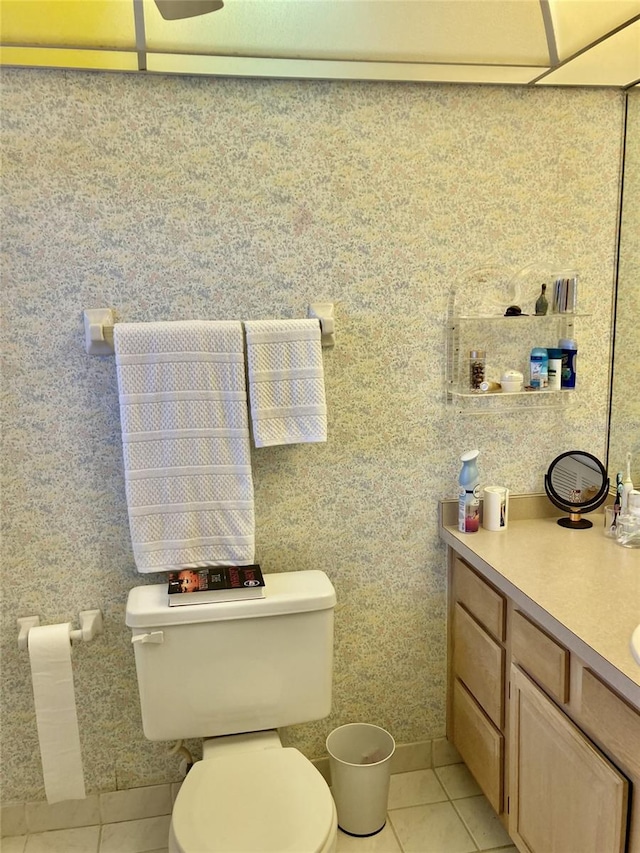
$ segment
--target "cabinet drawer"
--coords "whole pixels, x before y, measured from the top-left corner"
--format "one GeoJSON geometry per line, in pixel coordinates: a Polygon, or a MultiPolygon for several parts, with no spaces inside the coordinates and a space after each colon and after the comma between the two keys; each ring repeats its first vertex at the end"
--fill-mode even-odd
{"type": "Polygon", "coordinates": [[[496,726],[502,728],[504,720],[504,651],[458,602],[454,608],[453,648],[453,668],[455,676],[461,680],[496,726]]]}
{"type": "Polygon", "coordinates": [[[505,640],[505,599],[457,557],[454,557],[454,591],[455,599],[461,602],[470,613],[496,638],[500,641],[505,640]]]}
{"type": "Polygon", "coordinates": [[[471,695],[460,681],[455,679],[453,689],[453,711],[452,720],[454,744],[496,813],[501,814],[503,807],[503,773],[504,739],[502,735],[484,714],[471,695]]]}
{"type": "Polygon", "coordinates": [[[582,677],[582,696],[580,722],[604,748],[612,753],[628,773],[640,776],[640,714],[619,697],[586,668],[582,677]]]}
{"type": "Polygon", "coordinates": [[[569,651],[550,637],[518,611],[514,611],[512,622],[512,643],[511,650],[513,659],[559,702],[566,703],[569,698],[569,651]]]}

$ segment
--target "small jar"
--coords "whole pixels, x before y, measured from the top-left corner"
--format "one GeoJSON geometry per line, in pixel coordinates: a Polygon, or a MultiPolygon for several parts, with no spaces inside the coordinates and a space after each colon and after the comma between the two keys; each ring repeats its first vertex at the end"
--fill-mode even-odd
{"type": "Polygon", "coordinates": [[[486,352],[481,350],[472,350],[469,354],[469,383],[471,390],[480,391],[482,384],[485,380],[486,352]]]}
{"type": "Polygon", "coordinates": [[[522,392],[524,378],[523,373],[514,369],[511,369],[504,372],[501,377],[501,385],[503,393],[517,393],[522,392]]]}

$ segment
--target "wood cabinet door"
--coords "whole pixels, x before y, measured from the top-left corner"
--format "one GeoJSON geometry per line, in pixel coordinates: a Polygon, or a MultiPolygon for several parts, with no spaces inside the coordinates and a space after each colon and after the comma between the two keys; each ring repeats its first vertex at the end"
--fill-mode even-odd
{"type": "Polygon", "coordinates": [[[509,754],[510,758],[509,831],[521,850],[533,853],[620,853],[624,850],[628,796],[628,782],[585,736],[521,670],[512,665],[511,677],[509,754]]]}

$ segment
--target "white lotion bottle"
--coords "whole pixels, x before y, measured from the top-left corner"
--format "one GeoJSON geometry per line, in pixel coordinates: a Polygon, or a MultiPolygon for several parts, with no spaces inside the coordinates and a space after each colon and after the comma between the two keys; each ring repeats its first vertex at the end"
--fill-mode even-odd
{"type": "Polygon", "coordinates": [[[548,391],[561,391],[562,360],[562,350],[558,348],[548,348],[548,391]]]}

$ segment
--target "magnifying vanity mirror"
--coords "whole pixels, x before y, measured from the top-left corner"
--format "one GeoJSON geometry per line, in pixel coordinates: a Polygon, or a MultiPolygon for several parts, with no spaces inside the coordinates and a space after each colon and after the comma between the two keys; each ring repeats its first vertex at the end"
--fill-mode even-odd
{"type": "Polygon", "coordinates": [[[554,505],[563,511],[570,513],[569,517],[560,518],[557,523],[561,526],[574,529],[586,529],[593,526],[592,522],[581,517],[582,513],[590,512],[598,508],[608,496],[609,480],[602,462],[587,452],[574,450],[561,454],[553,460],[545,476],[545,488],[547,495],[554,505]]]}

